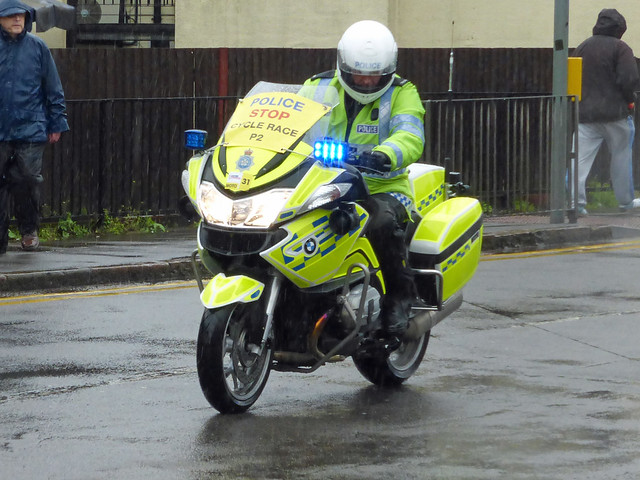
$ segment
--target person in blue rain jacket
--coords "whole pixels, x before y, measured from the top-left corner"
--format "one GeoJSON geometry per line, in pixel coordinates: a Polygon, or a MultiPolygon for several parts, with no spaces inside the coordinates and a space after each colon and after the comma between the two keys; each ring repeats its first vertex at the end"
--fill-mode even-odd
{"type": "Polygon", "coordinates": [[[0,255],[7,250],[10,215],[9,200],[13,195],[15,211],[23,250],[35,250],[39,247],[38,232],[40,221],[40,192],[42,161],[45,145],[59,141],[62,132],[70,130],[67,122],[63,88],[52,55],[44,41],[30,33],[35,17],[34,9],[17,0],[0,0],[0,255]]]}

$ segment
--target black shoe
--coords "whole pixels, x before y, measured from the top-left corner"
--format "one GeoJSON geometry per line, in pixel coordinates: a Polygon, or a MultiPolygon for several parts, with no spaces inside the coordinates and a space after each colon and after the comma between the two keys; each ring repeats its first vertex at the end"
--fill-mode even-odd
{"type": "Polygon", "coordinates": [[[383,317],[383,326],[384,330],[388,335],[400,337],[405,333],[408,327],[409,321],[408,313],[410,309],[410,302],[403,300],[392,298],[388,298],[385,303],[385,307],[382,313],[383,317]]]}

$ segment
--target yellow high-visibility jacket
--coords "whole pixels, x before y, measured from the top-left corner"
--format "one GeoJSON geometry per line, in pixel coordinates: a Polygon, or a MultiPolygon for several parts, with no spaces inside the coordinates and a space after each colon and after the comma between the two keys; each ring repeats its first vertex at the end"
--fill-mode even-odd
{"type": "Polygon", "coordinates": [[[382,151],[390,157],[392,167],[390,172],[382,175],[363,174],[371,194],[386,192],[395,192],[405,196],[413,201],[406,168],[419,159],[423,151],[425,139],[424,130],[424,117],[425,111],[415,85],[396,75],[392,85],[379,99],[363,106],[350,124],[345,108],[345,92],[338,79],[337,71],[329,71],[314,76],[306,81],[304,85],[325,85],[334,86],[340,94],[340,104],[332,111],[330,135],[337,140],[349,142],[350,146],[357,145],[360,150],[382,151]]]}

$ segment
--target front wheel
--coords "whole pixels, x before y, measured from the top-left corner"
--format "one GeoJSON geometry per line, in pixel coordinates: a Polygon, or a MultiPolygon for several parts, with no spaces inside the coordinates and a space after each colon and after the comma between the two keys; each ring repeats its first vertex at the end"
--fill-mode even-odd
{"type": "Polygon", "coordinates": [[[201,323],[197,343],[197,369],[201,388],[208,402],[221,413],[238,413],[246,411],[257,400],[265,386],[269,376],[273,353],[271,341],[260,351],[263,323],[260,318],[264,313],[259,303],[231,305],[212,310],[205,310],[201,323]]]}
{"type": "Polygon", "coordinates": [[[394,386],[399,385],[409,378],[416,371],[423,359],[427,348],[430,335],[430,331],[428,331],[417,340],[406,340],[402,342],[400,346],[387,357],[360,356],[356,355],[352,358],[358,370],[364,377],[375,385],[384,386],[394,386]]]}

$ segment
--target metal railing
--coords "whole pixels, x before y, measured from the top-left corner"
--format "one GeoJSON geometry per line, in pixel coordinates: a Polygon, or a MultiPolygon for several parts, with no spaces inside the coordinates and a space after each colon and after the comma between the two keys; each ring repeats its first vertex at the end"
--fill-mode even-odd
{"type": "MultiPolygon", "coordinates": [[[[487,211],[529,213],[550,210],[550,181],[553,96],[522,97],[425,101],[426,113],[425,127],[426,139],[425,162],[442,165],[449,171],[458,171],[462,173],[463,181],[471,186],[471,194],[479,198],[487,211]]],[[[573,132],[577,130],[577,109],[574,102],[568,101],[568,144],[571,149],[573,132]]],[[[575,156],[568,150],[567,155],[567,181],[570,182],[571,170],[569,160],[575,156]]]]}

